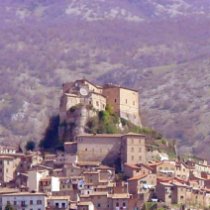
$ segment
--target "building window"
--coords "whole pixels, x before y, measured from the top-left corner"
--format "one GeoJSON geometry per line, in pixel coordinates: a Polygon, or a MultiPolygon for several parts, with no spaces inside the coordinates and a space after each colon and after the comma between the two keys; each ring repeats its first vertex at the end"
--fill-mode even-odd
{"type": "Polygon", "coordinates": [[[127,103],[127,98],[125,101],[126,105],[127,103]]]}
{"type": "Polygon", "coordinates": [[[17,205],[17,201],[14,201],[14,205],[17,205]]]}
{"type": "Polygon", "coordinates": [[[37,205],[41,205],[42,204],[42,200],[37,200],[37,205]]]}
{"type": "Polygon", "coordinates": [[[135,101],[133,101],[133,106],[135,106],[135,101]]]}
{"type": "Polygon", "coordinates": [[[117,99],[115,99],[115,104],[117,101],[117,99]]]}
{"type": "Polygon", "coordinates": [[[139,157],[139,161],[143,160],[142,159],[140,155],[139,157]]]}
{"type": "Polygon", "coordinates": [[[139,152],[142,152],[142,150],[143,149],[139,148],[139,152]]]}
{"type": "Polygon", "coordinates": [[[65,203],[62,203],[62,208],[65,208],[66,207],[65,203]]]}
{"type": "Polygon", "coordinates": [[[55,207],[59,208],[57,207],[59,207],[59,203],[55,203],[55,207]]]}
{"type": "Polygon", "coordinates": [[[33,205],[33,200],[30,200],[30,205],[33,205]]]}
{"type": "Polygon", "coordinates": [[[99,106],[99,102],[97,100],[96,102],[96,106],[99,106]]]}
{"type": "Polygon", "coordinates": [[[100,209],[101,205],[99,202],[97,206],[98,207],[99,207],[100,209]]]}
{"type": "Polygon", "coordinates": [[[21,206],[25,206],[25,201],[21,201],[21,206]]]}
{"type": "Polygon", "coordinates": [[[132,146],[131,151],[132,152],[134,152],[134,148],[132,146]]]}
{"type": "Polygon", "coordinates": [[[134,160],[134,156],[132,154],[131,159],[132,160],[134,160]]]}
{"type": "Polygon", "coordinates": [[[123,203],[123,207],[126,207],[126,203],[124,201],[123,203]]]}
{"type": "Polygon", "coordinates": [[[119,207],[119,203],[117,201],[116,206],[117,207],[119,207]]]}

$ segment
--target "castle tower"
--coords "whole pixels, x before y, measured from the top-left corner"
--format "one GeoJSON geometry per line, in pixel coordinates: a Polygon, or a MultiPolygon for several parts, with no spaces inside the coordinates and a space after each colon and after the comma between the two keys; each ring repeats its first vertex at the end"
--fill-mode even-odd
{"type": "Polygon", "coordinates": [[[115,112],[119,114],[120,117],[130,121],[134,124],[139,126],[141,127],[142,125],[140,116],[139,103],[139,95],[137,90],[132,89],[115,85],[111,84],[105,84],[103,88],[103,95],[105,95],[107,100],[107,104],[109,104],[113,107],[115,112]]]}

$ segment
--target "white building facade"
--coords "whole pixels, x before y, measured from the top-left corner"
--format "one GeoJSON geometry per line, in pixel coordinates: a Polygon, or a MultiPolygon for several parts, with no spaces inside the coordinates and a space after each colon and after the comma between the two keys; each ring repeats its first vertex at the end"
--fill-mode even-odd
{"type": "Polygon", "coordinates": [[[8,203],[16,210],[45,210],[46,208],[46,195],[43,193],[32,193],[24,192],[21,192],[17,193],[7,194],[1,195],[2,205],[2,209],[6,209],[5,208],[8,203]]]}

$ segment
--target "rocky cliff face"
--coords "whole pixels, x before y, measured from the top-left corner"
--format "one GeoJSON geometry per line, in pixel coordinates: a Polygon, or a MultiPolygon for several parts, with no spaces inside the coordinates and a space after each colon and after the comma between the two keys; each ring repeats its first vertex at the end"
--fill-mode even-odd
{"type": "Polygon", "coordinates": [[[72,107],[68,112],[67,110],[66,115],[67,116],[63,117],[63,121],[60,121],[59,132],[59,137],[61,141],[74,141],[74,140],[77,135],[85,134],[86,133],[85,131],[86,125],[89,119],[97,115],[97,112],[91,109],[84,105],[78,105],[80,106],[72,107]]]}

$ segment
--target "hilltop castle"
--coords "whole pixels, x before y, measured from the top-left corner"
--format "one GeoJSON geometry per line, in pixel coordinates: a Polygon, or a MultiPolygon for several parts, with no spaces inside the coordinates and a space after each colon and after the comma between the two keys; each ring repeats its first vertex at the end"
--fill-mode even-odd
{"type": "Polygon", "coordinates": [[[63,95],[61,99],[60,112],[60,119],[63,123],[67,118],[67,113],[71,108],[80,104],[85,105],[89,105],[93,109],[98,111],[105,110],[106,105],[110,105],[113,109],[120,117],[130,121],[135,125],[142,126],[141,122],[139,106],[139,95],[137,90],[132,89],[112,84],[106,84],[102,86],[97,85],[85,79],[80,80],[76,80],[75,82],[67,83],[63,84],[63,95]]]}

